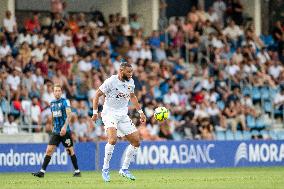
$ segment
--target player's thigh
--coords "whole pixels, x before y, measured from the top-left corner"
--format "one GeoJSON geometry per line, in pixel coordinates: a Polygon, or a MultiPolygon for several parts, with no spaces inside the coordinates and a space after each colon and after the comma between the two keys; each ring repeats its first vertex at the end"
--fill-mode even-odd
{"type": "Polygon", "coordinates": [[[59,145],[61,140],[61,136],[58,134],[56,134],[52,133],[49,141],[48,145],[54,146],[58,146],[59,145]]]}
{"type": "Polygon", "coordinates": [[[65,136],[61,136],[60,139],[61,142],[65,148],[68,148],[73,147],[73,141],[70,133],[66,133],[65,136]]]}
{"type": "Polygon", "coordinates": [[[130,144],[136,147],[139,147],[140,145],[140,138],[139,133],[140,132],[136,131],[130,134],[126,135],[125,134],[125,138],[130,142],[130,144]]]}
{"type": "Polygon", "coordinates": [[[110,113],[105,113],[103,114],[102,115],[102,122],[103,120],[105,130],[107,135],[108,141],[109,143],[114,145],[116,143],[117,139],[117,125],[118,121],[116,117],[110,113]]]}
{"type": "Polygon", "coordinates": [[[136,127],[132,122],[132,121],[127,114],[125,117],[124,115],[120,121],[119,119],[118,128],[118,136],[122,136],[121,137],[125,136],[128,141],[133,145],[135,146],[139,146],[139,135],[136,127]]]}

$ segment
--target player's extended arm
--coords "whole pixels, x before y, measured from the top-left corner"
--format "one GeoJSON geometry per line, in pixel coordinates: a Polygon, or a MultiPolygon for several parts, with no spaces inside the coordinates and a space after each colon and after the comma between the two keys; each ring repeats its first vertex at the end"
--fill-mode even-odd
{"type": "Polygon", "coordinates": [[[99,98],[105,94],[103,93],[99,88],[96,92],[95,96],[93,100],[93,113],[92,120],[95,121],[96,121],[96,120],[98,116],[98,108],[99,98]]]}
{"type": "Polygon", "coordinates": [[[66,110],[66,115],[67,117],[63,127],[62,128],[60,132],[60,135],[63,136],[66,134],[67,127],[70,122],[71,118],[71,109],[72,108],[68,107],[64,110],[66,110]]]}
{"type": "Polygon", "coordinates": [[[140,115],[140,121],[144,123],[145,121],[146,123],[146,117],[142,109],[141,110],[141,105],[140,105],[136,96],[134,93],[131,93],[130,96],[130,100],[131,102],[138,111],[140,115]]]}

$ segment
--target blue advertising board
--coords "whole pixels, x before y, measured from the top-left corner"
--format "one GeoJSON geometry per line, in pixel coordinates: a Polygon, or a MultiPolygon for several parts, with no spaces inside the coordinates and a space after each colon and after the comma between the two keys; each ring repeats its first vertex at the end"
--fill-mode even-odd
{"type": "MultiPolygon", "coordinates": [[[[38,171],[41,167],[45,154],[47,144],[0,144],[0,172],[27,172],[38,171]]],[[[78,163],[80,170],[95,170],[96,166],[96,152],[96,143],[77,143],[74,147],[77,155],[78,163]]],[[[62,145],[55,150],[49,165],[46,171],[73,171],[73,166],[69,156],[62,145]]]]}
{"type": "MultiPolygon", "coordinates": [[[[168,141],[164,142],[142,142],[140,149],[139,147],[138,153],[131,165],[131,169],[150,169],[173,168],[207,168],[230,167],[255,166],[284,166],[284,141],[168,141]]],[[[121,142],[116,144],[110,165],[110,169],[119,169],[122,164],[126,148],[129,143],[121,142]]],[[[105,143],[100,143],[98,151],[99,155],[99,169],[103,168],[102,167],[104,155],[104,147],[105,143]]]]}
{"type": "MultiPolygon", "coordinates": [[[[210,168],[233,167],[264,166],[284,166],[284,141],[260,141],[177,141],[149,142],[143,141],[136,157],[130,165],[130,169],[151,169],[174,168],[210,168]]],[[[30,172],[39,170],[43,161],[45,152],[46,144],[0,144],[0,172],[30,172]]],[[[104,154],[105,142],[91,143],[79,143],[75,144],[75,149],[77,156],[79,168],[87,171],[102,169],[104,154]]],[[[69,157],[62,146],[56,150],[48,167],[47,171],[72,171],[73,167],[69,157]]],[[[121,166],[124,159],[125,153],[128,143],[126,142],[118,142],[115,146],[114,152],[110,164],[111,170],[118,170],[121,166]]]]}

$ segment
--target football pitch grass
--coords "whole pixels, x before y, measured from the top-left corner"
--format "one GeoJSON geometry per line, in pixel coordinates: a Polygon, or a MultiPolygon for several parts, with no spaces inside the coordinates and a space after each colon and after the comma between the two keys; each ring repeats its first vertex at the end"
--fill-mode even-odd
{"type": "Polygon", "coordinates": [[[138,188],[145,189],[173,189],[177,188],[184,189],[213,189],[217,188],[228,189],[276,189],[284,189],[284,167],[272,167],[270,168],[234,168],[212,169],[174,169],[152,170],[142,170],[132,171],[136,178],[136,181],[131,181],[118,175],[118,171],[111,171],[111,182],[107,183],[104,183],[101,177],[101,173],[97,171],[95,172],[82,172],[82,177],[78,178],[73,178],[71,172],[57,172],[55,173],[47,172],[44,178],[36,178],[31,175],[31,173],[4,173],[0,174],[0,189],[34,189],[38,188],[45,189],[90,189],[94,188],[99,189],[111,188],[118,189],[134,189],[138,188]]]}

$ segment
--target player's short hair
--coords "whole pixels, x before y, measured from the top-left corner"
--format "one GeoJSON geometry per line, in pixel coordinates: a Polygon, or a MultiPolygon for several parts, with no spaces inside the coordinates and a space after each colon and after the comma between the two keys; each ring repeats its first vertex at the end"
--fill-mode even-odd
{"type": "Polygon", "coordinates": [[[119,62],[122,62],[120,64],[120,68],[123,69],[127,67],[132,67],[132,65],[125,60],[123,59],[119,62]]]}
{"type": "Polygon", "coordinates": [[[53,90],[57,87],[61,89],[62,91],[62,86],[59,84],[54,84],[53,86],[53,90]]]}

